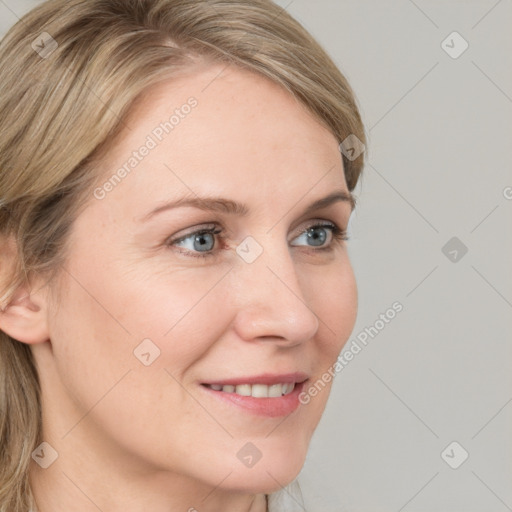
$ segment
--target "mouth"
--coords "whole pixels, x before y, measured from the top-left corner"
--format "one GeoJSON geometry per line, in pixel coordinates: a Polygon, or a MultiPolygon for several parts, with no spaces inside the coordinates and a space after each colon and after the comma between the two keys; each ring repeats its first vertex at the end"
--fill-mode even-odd
{"type": "Polygon", "coordinates": [[[271,385],[259,384],[251,384],[227,385],[215,384],[211,385],[207,384],[202,384],[206,387],[215,391],[220,391],[226,393],[232,393],[246,397],[251,396],[255,398],[274,398],[284,396],[290,394],[293,390],[296,384],[297,383],[279,383],[271,385]]]}
{"type": "Polygon", "coordinates": [[[201,383],[201,387],[212,397],[243,409],[254,414],[272,417],[287,415],[297,409],[300,404],[298,397],[308,379],[306,374],[297,372],[292,374],[280,375],[265,375],[205,383],[201,383]]]}

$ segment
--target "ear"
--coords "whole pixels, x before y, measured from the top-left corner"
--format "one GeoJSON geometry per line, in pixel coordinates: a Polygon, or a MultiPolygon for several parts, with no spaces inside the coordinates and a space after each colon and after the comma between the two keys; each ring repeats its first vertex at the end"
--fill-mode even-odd
{"type": "Polygon", "coordinates": [[[12,338],[24,343],[31,344],[41,343],[49,339],[49,334],[47,318],[47,306],[46,287],[31,290],[28,285],[19,288],[8,305],[4,309],[0,309],[0,330],[4,332],[12,338]]]}

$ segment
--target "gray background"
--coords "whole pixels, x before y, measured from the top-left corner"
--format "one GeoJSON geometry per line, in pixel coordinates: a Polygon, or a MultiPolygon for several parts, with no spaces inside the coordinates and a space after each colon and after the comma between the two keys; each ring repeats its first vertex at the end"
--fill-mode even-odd
{"type": "MultiPolygon", "coordinates": [[[[506,187],[512,187],[511,157],[512,115],[512,0],[395,0],[384,2],[376,0],[285,0],[277,2],[305,25],[328,50],[355,89],[369,137],[369,159],[358,192],[358,207],[353,217],[350,250],[359,285],[360,301],[359,317],[351,340],[374,323],[397,300],[404,307],[337,376],[327,410],[314,436],[306,464],[299,478],[309,512],[433,512],[512,511],[512,269],[512,200],[505,197],[506,187]],[[447,36],[456,30],[470,46],[455,59],[442,48],[458,53],[462,41],[447,36]],[[451,238],[458,237],[457,245],[441,252],[451,238]],[[460,463],[464,449],[470,456],[456,469],[450,468],[460,463]],[[469,251],[462,256],[460,241],[469,251]],[[444,451],[455,440],[459,445],[444,451]]],[[[1,33],[37,1],[0,0],[1,33]]]]}

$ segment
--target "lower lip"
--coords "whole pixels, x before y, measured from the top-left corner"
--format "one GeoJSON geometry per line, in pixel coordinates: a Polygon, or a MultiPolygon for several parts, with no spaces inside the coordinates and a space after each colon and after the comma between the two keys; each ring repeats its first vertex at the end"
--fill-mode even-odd
{"type": "Polygon", "coordinates": [[[288,415],[295,411],[300,406],[299,396],[306,381],[301,383],[297,383],[291,393],[280,397],[262,398],[257,398],[250,396],[242,396],[235,393],[230,393],[221,391],[217,391],[203,385],[200,386],[211,395],[221,400],[226,401],[239,407],[251,413],[262,416],[271,417],[279,417],[288,415]]]}

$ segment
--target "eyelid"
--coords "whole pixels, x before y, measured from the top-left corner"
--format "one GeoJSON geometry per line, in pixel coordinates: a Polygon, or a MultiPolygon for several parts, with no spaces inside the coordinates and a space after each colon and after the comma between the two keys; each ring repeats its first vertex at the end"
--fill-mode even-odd
{"type": "MultiPolygon", "coordinates": [[[[177,243],[190,236],[196,234],[213,229],[217,228],[217,227],[221,229],[223,233],[230,232],[224,225],[218,222],[210,222],[212,223],[201,224],[188,228],[185,232],[178,236],[174,235],[166,239],[166,243],[177,243]]],[[[308,221],[292,239],[296,238],[313,227],[330,226],[340,229],[341,231],[345,231],[344,229],[340,228],[336,222],[324,219],[312,219],[308,221]]]]}
{"type": "MultiPolygon", "coordinates": [[[[221,243],[230,237],[226,233],[232,231],[227,229],[219,221],[206,224],[194,226],[177,237],[173,236],[166,239],[165,244],[166,247],[173,248],[178,252],[187,256],[203,258],[216,256],[221,248],[216,247],[216,243],[213,250],[201,252],[202,251],[192,251],[181,248],[175,245],[192,236],[204,233],[215,235],[216,239],[221,243]]],[[[325,247],[321,246],[316,248],[312,246],[302,245],[291,245],[294,247],[303,247],[313,252],[319,252],[332,250],[337,242],[348,240],[346,229],[340,227],[336,222],[324,219],[311,219],[302,226],[299,232],[294,235],[290,242],[307,232],[312,228],[326,228],[331,230],[331,242],[325,247]]]]}
{"type": "Polygon", "coordinates": [[[209,223],[195,226],[189,228],[183,233],[176,235],[172,235],[166,239],[165,243],[170,244],[177,243],[187,238],[192,235],[200,233],[203,231],[207,232],[213,229],[218,228],[224,231],[224,227],[216,223],[209,223]]]}
{"type": "Polygon", "coordinates": [[[332,221],[323,219],[313,219],[309,221],[307,221],[305,225],[303,224],[306,227],[301,227],[299,234],[299,235],[302,234],[307,231],[313,227],[321,227],[328,226],[337,227],[336,223],[332,221]]]}
{"type": "MultiPolygon", "coordinates": [[[[326,246],[319,247],[315,249],[311,245],[309,247],[313,251],[317,251],[328,250],[332,249],[336,242],[347,241],[349,238],[346,229],[339,226],[336,222],[325,220],[316,219],[311,221],[307,226],[301,229],[300,233],[293,238],[292,241],[306,233],[313,228],[325,228],[331,230],[331,243],[326,246]]],[[[300,247],[304,247],[309,248],[307,246],[298,245],[300,247]]]]}

